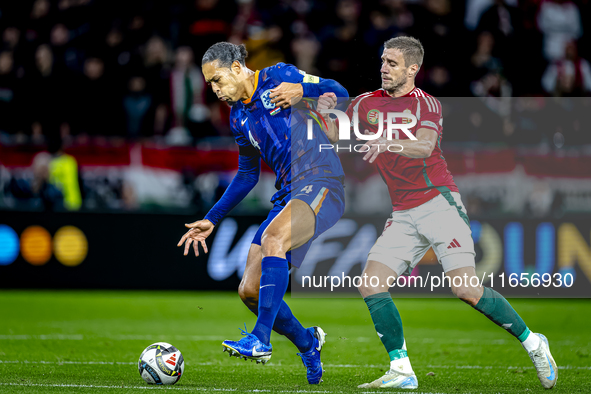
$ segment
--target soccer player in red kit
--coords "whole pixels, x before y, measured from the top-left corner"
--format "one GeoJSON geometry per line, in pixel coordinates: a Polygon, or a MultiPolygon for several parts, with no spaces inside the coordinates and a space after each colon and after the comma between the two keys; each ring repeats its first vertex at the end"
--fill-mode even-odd
{"type": "MultiPolygon", "coordinates": [[[[368,307],[377,332],[389,355],[391,362],[389,371],[377,380],[358,386],[362,388],[398,388],[417,389],[418,382],[408,357],[400,315],[387,289],[393,278],[413,269],[429,249],[433,248],[445,273],[449,277],[452,291],[459,298],[505,329],[520,341],[534,363],[540,381],[545,388],[553,388],[557,379],[557,368],[550,352],[547,339],[541,334],[532,333],[521,318],[504,297],[494,290],[479,285],[474,287],[468,279],[475,276],[475,255],[469,220],[456,185],[443,157],[440,144],[443,130],[442,107],[439,101],[414,85],[415,77],[422,63],[424,50],[420,42],[412,37],[396,37],[385,42],[381,66],[382,88],[359,96],[350,105],[347,111],[350,120],[357,111],[359,133],[374,134],[382,129],[382,137],[367,141],[360,151],[365,152],[364,161],[375,162],[381,175],[388,187],[392,202],[393,212],[387,221],[383,232],[370,251],[364,273],[369,277],[379,277],[379,283],[375,288],[366,282],[358,288],[368,307]],[[407,132],[390,128],[392,136],[387,139],[388,112],[409,114],[408,118],[396,118],[396,125],[408,124],[407,132]],[[454,286],[454,277],[462,277],[461,286],[454,286]]],[[[318,109],[331,108],[336,101],[332,94],[325,94],[319,101],[318,109]]],[[[338,126],[330,120],[327,134],[332,143],[338,140],[338,126]]]]}

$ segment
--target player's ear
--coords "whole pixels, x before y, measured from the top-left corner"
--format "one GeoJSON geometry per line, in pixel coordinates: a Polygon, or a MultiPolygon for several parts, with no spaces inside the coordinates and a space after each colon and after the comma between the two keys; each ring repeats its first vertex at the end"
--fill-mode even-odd
{"type": "Polygon", "coordinates": [[[242,66],[239,61],[235,60],[231,65],[230,67],[233,73],[237,75],[240,75],[242,71],[242,66]]]}
{"type": "Polygon", "coordinates": [[[415,77],[419,70],[419,66],[416,64],[414,64],[409,67],[409,77],[415,77]]]}

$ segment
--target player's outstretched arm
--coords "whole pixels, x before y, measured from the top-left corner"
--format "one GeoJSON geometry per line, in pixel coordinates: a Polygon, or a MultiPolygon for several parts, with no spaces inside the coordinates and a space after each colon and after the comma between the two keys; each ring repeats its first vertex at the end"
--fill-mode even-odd
{"type": "Polygon", "coordinates": [[[339,101],[346,100],[349,96],[348,91],[339,83],[335,80],[329,79],[318,78],[319,82],[318,83],[310,82],[303,82],[302,84],[304,91],[304,97],[319,97],[326,93],[334,93],[336,97],[342,99],[339,101]]]}
{"type": "Polygon", "coordinates": [[[276,70],[278,78],[283,81],[280,85],[271,90],[270,98],[272,103],[279,107],[286,108],[296,104],[302,97],[313,98],[319,97],[325,93],[331,92],[344,101],[348,96],[348,92],[341,84],[331,79],[324,79],[308,74],[302,75],[296,67],[291,65],[284,65],[283,67],[276,70]]]}
{"type": "Polygon", "coordinates": [[[245,152],[247,149],[241,147],[241,153],[239,156],[239,167],[236,175],[220,199],[202,220],[184,226],[191,229],[185,233],[177,245],[180,246],[185,243],[184,255],[187,255],[192,243],[196,256],[199,256],[198,245],[199,242],[202,246],[206,254],[208,251],[205,241],[222,218],[234,208],[239,203],[243,200],[254,187],[258,183],[260,171],[260,155],[257,153],[245,152]]]}

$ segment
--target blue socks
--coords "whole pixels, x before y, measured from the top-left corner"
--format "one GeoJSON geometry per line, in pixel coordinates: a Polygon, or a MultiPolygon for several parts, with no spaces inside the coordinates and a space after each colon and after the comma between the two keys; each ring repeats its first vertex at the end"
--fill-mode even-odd
{"type": "Polygon", "coordinates": [[[282,335],[286,336],[298,349],[300,352],[304,353],[311,349],[314,343],[312,334],[306,329],[302,325],[295,317],[287,304],[283,300],[275,321],[274,330],[282,335]]]}
{"type": "MultiPolygon", "coordinates": [[[[314,339],[311,333],[301,325],[301,323],[297,320],[284,300],[283,299],[274,323],[273,330],[281,335],[285,336],[297,347],[300,352],[304,353],[312,348],[314,339]]],[[[258,316],[258,306],[253,307],[247,304],[248,308],[256,315],[258,316]]]]}
{"type": "Polygon", "coordinates": [[[276,257],[264,257],[262,260],[262,273],[260,283],[258,313],[258,318],[255,326],[252,332],[259,340],[269,346],[271,331],[281,306],[287,289],[289,277],[289,271],[287,259],[276,257]]]}

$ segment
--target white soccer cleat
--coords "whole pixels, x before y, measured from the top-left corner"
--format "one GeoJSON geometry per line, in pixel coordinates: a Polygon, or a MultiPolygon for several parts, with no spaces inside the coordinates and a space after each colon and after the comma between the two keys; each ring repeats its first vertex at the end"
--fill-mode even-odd
{"type": "Polygon", "coordinates": [[[538,348],[533,351],[528,353],[536,369],[538,377],[543,387],[547,389],[550,389],[554,387],[557,381],[557,366],[550,352],[547,338],[543,335],[538,333],[534,333],[539,337],[540,341],[538,348]]]}
{"type": "Polygon", "coordinates": [[[418,389],[418,381],[414,372],[406,374],[392,369],[390,369],[386,374],[372,382],[363,384],[358,386],[358,388],[390,388],[413,389],[418,389]]]}

